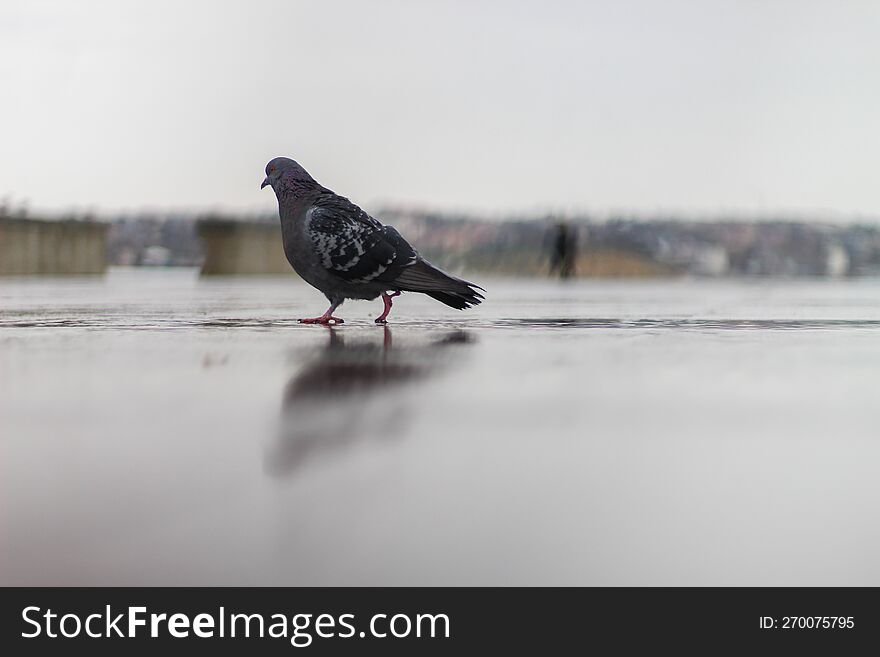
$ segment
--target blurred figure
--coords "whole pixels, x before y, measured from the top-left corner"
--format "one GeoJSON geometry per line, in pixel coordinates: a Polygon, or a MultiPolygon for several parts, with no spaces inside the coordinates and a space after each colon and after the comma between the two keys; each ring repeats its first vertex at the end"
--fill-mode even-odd
{"type": "Polygon", "coordinates": [[[267,474],[281,476],[289,474],[318,454],[341,451],[365,439],[385,439],[399,436],[411,415],[411,397],[407,395],[410,385],[426,379],[447,362],[448,348],[472,342],[470,335],[460,330],[451,331],[426,344],[392,348],[392,331],[386,325],[381,340],[359,340],[348,345],[341,331],[328,326],[328,341],[315,358],[289,379],[283,391],[280,429],[275,440],[267,446],[264,456],[264,469],[267,474]]]}
{"type": "Polygon", "coordinates": [[[551,248],[550,272],[551,276],[558,271],[560,279],[567,279],[575,273],[575,265],[577,257],[577,234],[566,222],[558,222],[555,227],[555,232],[551,248]]]}

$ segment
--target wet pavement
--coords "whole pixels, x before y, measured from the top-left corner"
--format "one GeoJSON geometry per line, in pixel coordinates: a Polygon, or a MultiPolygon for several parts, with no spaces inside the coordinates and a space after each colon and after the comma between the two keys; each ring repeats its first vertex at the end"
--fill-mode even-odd
{"type": "Polygon", "coordinates": [[[381,302],[349,302],[340,309],[347,324],[333,328],[298,325],[296,317],[320,314],[326,305],[320,294],[291,277],[203,280],[192,270],[117,270],[96,278],[0,280],[0,585],[542,584],[553,585],[878,585],[880,423],[880,281],[594,281],[478,280],[488,291],[485,305],[462,313],[413,294],[397,299],[387,328],[372,324],[381,302]]]}

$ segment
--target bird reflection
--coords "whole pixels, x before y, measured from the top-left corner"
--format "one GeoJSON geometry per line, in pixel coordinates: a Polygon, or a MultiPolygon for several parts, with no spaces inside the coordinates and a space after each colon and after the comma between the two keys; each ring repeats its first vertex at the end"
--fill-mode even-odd
{"type": "Polygon", "coordinates": [[[390,328],[384,326],[381,339],[347,341],[341,329],[327,327],[328,341],[318,354],[288,381],[283,391],[280,427],[276,439],[267,447],[264,457],[264,469],[269,475],[280,476],[290,474],[318,455],[338,452],[366,439],[391,439],[401,435],[412,415],[412,397],[407,394],[411,385],[426,380],[442,369],[457,346],[472,343],[471,335],[461,330],[450,331],[432,340],[394,346],[390,328]]]}

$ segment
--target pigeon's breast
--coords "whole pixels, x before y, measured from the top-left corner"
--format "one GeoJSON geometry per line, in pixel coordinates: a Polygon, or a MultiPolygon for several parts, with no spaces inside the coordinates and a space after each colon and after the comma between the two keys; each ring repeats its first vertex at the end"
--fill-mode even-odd
{"type": "Polygon", "coordinates": [[[327,265],[328,254],[334,253],[344,246],[346,234],[310,230],[310,210],[299,214],[298,218],[282,216],[282,236],[285,255],[295,272],[305,281],[332,299],[350,298],[373,299],[381,293],[381,285],[355,285],[335,275],[327,265]]]}
{"type": "Polygon", "coordinates": [[[321,275],[322,271],[318,257],[311,245],[311,241],[306,229],[306,220],[305,213],[281,211],[281,222],[283,247],[286,258],[298,275],[311,285],[323,291],[326,283],[321,275]]]}

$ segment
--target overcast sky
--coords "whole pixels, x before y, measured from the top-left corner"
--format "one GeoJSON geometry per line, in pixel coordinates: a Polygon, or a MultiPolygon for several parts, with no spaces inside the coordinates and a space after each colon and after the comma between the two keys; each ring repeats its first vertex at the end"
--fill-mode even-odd
{"type": "Polygon", "coordinates": [[[0,0],[0,193],[39,208],[96,207],[103,210],[161,207],[273,209],[273,194],[259,187],[266,161],[279,154],[296,158],[322,183],[370,209],[389,202],[494,213],[512,211],[767,212],[782,210],[880,215],[880,2],[614,0],[606,2],[373,1],[52,2],[0,0]]]}

